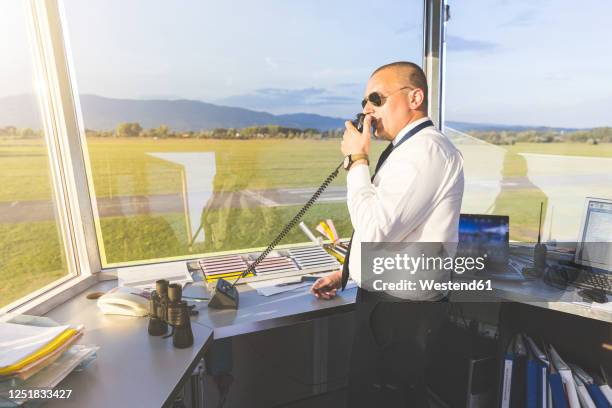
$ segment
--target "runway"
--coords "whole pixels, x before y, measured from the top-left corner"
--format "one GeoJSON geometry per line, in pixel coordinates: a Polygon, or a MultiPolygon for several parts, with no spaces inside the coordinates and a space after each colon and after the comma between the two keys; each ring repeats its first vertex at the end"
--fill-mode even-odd
{"type": "MultiPolygon", "coordinates": [[[[316,190],[315,186],[303,188],[270,189],[264,190],[245,190],[233,192],[214,192],[211,197],[210,192],[188,192],[190,202],[198,202],[198,196],[208,197],[207,202],[202,203],[205,210],[215,210],[223,208],[237,208],[278,207],[304,204],[316,190]]],[[[168,213],[182,213],[184,209],[184,198],[182,194],[159,194],[145,196],[145,195],[114,197],[102,197],[97,199],[97,204],[100,217],[110,217],[140,215],[158,215],[168,213]]],[[[55,211],[53,203],[49,200],[33,200],[28,201],[0,202],[0,223],[9,223],[43,221],[53,220],[55,211]]],[[[330,186],[320,197],[317,202],[324,203],[341,203],[346,201],[346,188],[330,186]]]]}

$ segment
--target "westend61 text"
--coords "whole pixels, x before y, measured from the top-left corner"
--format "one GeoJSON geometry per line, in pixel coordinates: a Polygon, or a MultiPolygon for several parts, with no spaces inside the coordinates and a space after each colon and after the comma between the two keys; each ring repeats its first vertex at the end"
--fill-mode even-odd
{"type": "Polygon", "coordinates": [[[373,281],[373,289],[377,291],[404,291],[425,290],[429,291],[433,290],[438,291],[491,291],[492,287],[491,280],[474,280],[470,282],[452,282],[454,281],[439,282],[435,280],[418,280],[418,286],[416,281],[401,280],[397,282],[385,282],[379,279],[373,281]]]}

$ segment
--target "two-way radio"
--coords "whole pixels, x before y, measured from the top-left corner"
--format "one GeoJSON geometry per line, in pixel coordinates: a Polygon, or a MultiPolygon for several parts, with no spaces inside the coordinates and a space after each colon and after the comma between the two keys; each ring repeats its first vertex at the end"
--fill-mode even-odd
{"type": "Polygon", "coordinates": [[[532,278],[540,278],[544,277],[546,280],[546,270],[547,248],[545,244],[541,242],[542,228],[543,202],[541,201],[539,218],[538,235],[537,243],[534,247],[533,254],[533,267],[524,267],[522,271],[525,276],[532,278]]]}
{"type": "Polygon", "coordinates": [[[543,273],[546,267],[547,253],[547,248],[545,244],[541,242],[542,217],[543,209],[543,202],[541,202],[539,218],[538,238],[537,243],[534,248],[534,266],[536,270],[539,274],[543,273]]]}
{"type": "MultiPolygon", "coordinates": [[[[218,279],[214,293],[209,302],[208,306],[212,308],[221,309],[237,309],[239,302],[239,293],[235,286],[241,278],[253,272],[257,266],[281,241],[300,220],[334,179],[338,176],[339,170],[343,165],[342,161],[324,181],[311,197],[298,212],[285,226],[272,242],[267,247],[248,267],[245,271],[241,274],[231,283],[221,278],[218,279]]],[[[364,114],[360,112],[352,122],[359,132],[362,132],[365,118],[364,114]]]]}

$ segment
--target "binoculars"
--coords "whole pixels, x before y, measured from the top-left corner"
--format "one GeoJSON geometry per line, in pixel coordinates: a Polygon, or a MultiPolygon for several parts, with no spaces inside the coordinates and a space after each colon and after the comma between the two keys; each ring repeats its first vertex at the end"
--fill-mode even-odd
{"type": "Polygon", "coordinates": [[[174,347],[181,348],[186,348],[192,346],[194,341],[190,320],[191,309],[186,302],[182,300],[182,287],[178,284],[171,284],[166,280],[158,280],[156,283],[156,290],[152,292],[149,301],[149,318],[148,333],[152,336],[160,336],[167,335],[163,337],[166,338],[172,336],[174,347]],[[171,333],[166,335],[169,326],[173,327],[171,333]]]}

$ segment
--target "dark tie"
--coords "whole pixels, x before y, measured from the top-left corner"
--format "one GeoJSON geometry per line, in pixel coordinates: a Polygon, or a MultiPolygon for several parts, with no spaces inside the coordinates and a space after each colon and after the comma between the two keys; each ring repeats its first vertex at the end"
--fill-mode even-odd
{"type": "MultiPolygon", "coordinates": [[[[349,275],[349,261],[354,231],[352,232],[351,238],[348,245],[347,253],[344,260],[342,272],[342,289],[344,289],[348,281],[349,275]]],[[[371,181],[373,181],[378,171],[384,162],[389,156],[393,149],[393,143],[389,143],[389,144],[381,154],[378,160],[376,165],[374,174],[371,178],[371,181]]]]}

